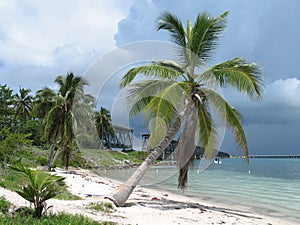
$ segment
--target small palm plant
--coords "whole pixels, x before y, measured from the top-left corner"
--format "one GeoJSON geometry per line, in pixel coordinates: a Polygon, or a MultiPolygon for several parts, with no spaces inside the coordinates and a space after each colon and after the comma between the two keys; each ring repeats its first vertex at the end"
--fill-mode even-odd
{"type": "Polygon", "coordinates": [[[59,186],[63,185],[63,180],[66,178],[53,175],[44,172],[27,168],[20,164],[15,165],[17,166],[10,166],[11,169],[24,174],[29,180],[29,182],[26,186],[22,187],[22,190],[16,190],[17,193],[22,197],[27,200],[34,205],[34,217],[39,218],[41,217],[46,205],[46,200],[55,197],[59,192],[59,186]]]}

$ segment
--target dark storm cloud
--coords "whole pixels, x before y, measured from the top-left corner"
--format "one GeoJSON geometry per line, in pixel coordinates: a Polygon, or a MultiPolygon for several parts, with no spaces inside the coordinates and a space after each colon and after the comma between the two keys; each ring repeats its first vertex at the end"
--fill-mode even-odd
{"type": "MultiPolygon", "coordinates": [[[[263,68],[263,74],[265,78],[264,98],[258,102],[252,102],[232,91],[224,90],[225,97],[238,109],[242,112],[250,149],[255,153],[277,153],[284,150],[290,153],[298,153],[299,142],[296,134],[300,129],[300,105],[299,101],[300,91],[299,79],[300,65],[300,47],[299,43],[300,37],[300,28],[298,24],[299,18],[300,2],[296,0],[287,1],[273,0],[262,1],[258,0],[240,1],[236,0],[222,1],[215,0],[211,1],[173,1],[171,5],[169,1],[139,1],[135,0],[127,17],[119,23],[119,28],[115,38],[118,45],[133,41],[154,39],[169,40],[169,35],[164,31],[155,32],[155,22],[161,11],[167,10],[179,16],[185,24],[187,19],[195,20],[197,13],[206,11],[215,17],[226,11],[230,11],[228,25],[220,42],[220,46],[211,65],[239,56],[244,58],[251,62],[258,62],[263,68]]],[[[236,149],[233,138],[227,134],[224,143],[224,148],[228,150],[236,149]]]]}

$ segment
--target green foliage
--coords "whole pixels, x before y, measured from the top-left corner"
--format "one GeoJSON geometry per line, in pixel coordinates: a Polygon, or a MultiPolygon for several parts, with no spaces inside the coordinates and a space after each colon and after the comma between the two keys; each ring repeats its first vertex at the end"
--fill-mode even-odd
{"type": "Polygon", "coordinates": [[[27,180],[25,177],[18,173],[14,171],[10,170],[1,170],[0,176],[1,182],[1,186],[10,190],[14,190],[15,188],[21,186],[19,185],[25,184],[26,180],[27,180]]]}
{"type": "Polygon", "coordinates": [[[65,178],[54,175],[49,174],[41,171],[29,169],[20,164],[15,165],[17,166],[10,166],[11,169],[21,173],[26,176],[29,180],[26,186],[22,187],[22,190],[16,190],[17,193],[25,199],[32,203],[33,203],[35,212],[33,217],[40,218],[45,208],[45,202],[49,199],[55,197],[59,192],[59,185],[62,185],[65,178]]]}
{"type": "Polygon", "coordinates": [[[135,162],[140,162],[144,161],[149,154],[149,152],[136,151],[132,151],[128,153],[129,159],[130,160],[134,161],[135,162]]]}
{"type": "Polygon", "coordinates": [[[29,89],[21,88],[20,86],[19,91],[20,92],[14,95],[15,105],[14,110],[15,108],[15,113],[20,122],[20,132],[23,132],[25,121],[30,117],[31,109],[32,111],[33,100],[33,96],[32,96],[28,94],[32,91],[29,89]]]}
{"type": "Polygon", "coordinates": [[[108,147],[110,147],[109,138],[110,137],[114,137],[115,135],[114,129],[112,125],[110,112],[106,109],[102,107],[101,107],[99,112],[95,112],[95,116],[96,130],[97,128],[98,135],[101,141],[101,145],[100,147],[101,149],[104,145],[104,142],[108,144],[107,148],[108,147]]]}
{"type": "Polygon", "coordinates": [[[149,152],[134,151],[128,152],[130,153],[125,153],[117,151],[108,150],[90,149],[81,149],[81,154],[82,152],[83,157],[89,161],[91,165],[95,166],[99,166],[102,168],[116,166],[120,165],[124,165],[124,163],[141,163],[149,154],[149,152]]]}
{"type": "MultiPolygon", "coordinates": [[[[0,130],[4,127],[8,127],[12,126],[14,117],[13,118],[14,113],[13,108],[14,103],[12,91],[7,85],[1,85],[0,83],[0,109],[1,107],[0,114],[0,130]]],[[[1,140],[1,136],[0,138],[1,140]]]]}
{"type": "Polygon", "coordinates": [[[31,140],[32,140],[32,144],[38,146],[39,146],[45,143],[44,142],[42,139],[41,131],[42,129],[42,123],[41,119],[28,119],[24,124],[23,129],[23,133],[26,134],[32,134],[27,138],[31,140]]]}
{"type": "Polygon", "coordinates": [[[58,195],[54,197],[56,198],[54,199],[65,200],[81,200],[81,198],[77,196],[72,194],[68,191],[66,186],[62,186],[60,189],[60,191],[58,195]]]}
{"type": "Polygon", "coordinates": [[[106,202],[93,202],[89,203],[86,207],[88,209],[92,210],[99,211],[107,213],[112,213],[114,210],[112,203],[106,202]]]}
{"type": "Polygon", "coordinates": [[[46,157],[41,156],[37,156],[39,157],[36,157],[36,163],[42,166],[47,166],[48,161],[46,157]]]}
{"type": "Polygon", "coordinates": [[[1,213],[4,214],[6,214],[10,206],[10,202],[8,202],[5,198],[1,197],[0,198],[0,216],[1,218],[1,213]]]}
{"type": "Polygon", "coordinates": [[[39,219],[34,218],[30,216],[28,216],[28,212],[26,211],[22,211],[18,213],[13,217],[11,217],[7,215],[0,217],[0,224],[11,225],[22,225],[26,224],[35,225],[59,225],[57,224],[66,225],[78,225],[76,224],[85,225],[116,225],[116,223],[106,221],[102,222],[98,222],[94,221],[91,219],[82,215],[71,215],[63,213],[57,215],[43,216],[39,219]]]}
{"type": "Polygon", "coordinates": [[[20,134],[12,133],[9,128],[4,127],[0,131],[0,138],[1,136],[0,143],[0,161],[1,167],[5,167],[7,163],[8,164],[15,163],[21,160],[22,154],[25,153],[24,146],[32,143],[31,142],[28,138],[31,134],[20,134]]]}
{"type": "MultiPolygon", "coordinates": [[[[28,178],[26,177],[21,173],[17,172],[13,170],[3,170],[1,171],[0,172],[0,186],[1,186],[10,190],[15,191],[17,187],[18,188],[20,189],[21,187],[26,185],[28,182],[28,178]]],[[[67,190],[67,186],[66,185],[60,186],[59,187],[59,194],[53,198],[64,200],[79,200],[80,198],[76,197],[78,196],[73,195],[67,190]]]]}

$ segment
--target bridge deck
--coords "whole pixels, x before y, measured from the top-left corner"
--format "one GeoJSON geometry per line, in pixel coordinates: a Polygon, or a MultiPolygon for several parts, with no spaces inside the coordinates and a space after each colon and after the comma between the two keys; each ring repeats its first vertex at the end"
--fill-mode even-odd
{"type": "Polygon", "coordinates": [[[300,155],[251,155],[248,157],[253,158],[300,158],[300,155]]]}

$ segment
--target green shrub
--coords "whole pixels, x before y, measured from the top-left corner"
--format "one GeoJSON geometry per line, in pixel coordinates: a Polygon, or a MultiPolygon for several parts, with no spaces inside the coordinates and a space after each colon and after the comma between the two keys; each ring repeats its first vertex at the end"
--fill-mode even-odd
{"type": "Polygon", "coordinates": [[[31,135],[29,134],[18,134],[11,132],[9,128],[5,127],[0,130],[0,137],[1,135],[0,144],[0,167],[5,168],[7,164],[10,164],[18,162],[22,159],[22,155],[25,151],[23,147],[30,144],[32,142],[27,138],[31,135]]]}
{"type": "Polygon", "coordinates": [[[0,181],[0,187],[6,188],[6,186],[4,182],[2,181],[0,181]]]}
{"type": "Polygon", "coordinates": [[[8,202],[5,198],[1,197],[0,198],[0,212],[4,214],[6,214],[10,206],[10,202],[8,202]]]}
{"type": "Polygon", "coordinates": [[[43,166],[47,166],[48,162],[48,159],[47,158],[42,156],[38,156],[36,159],[36,163],[39,165],[43,166]]]}

